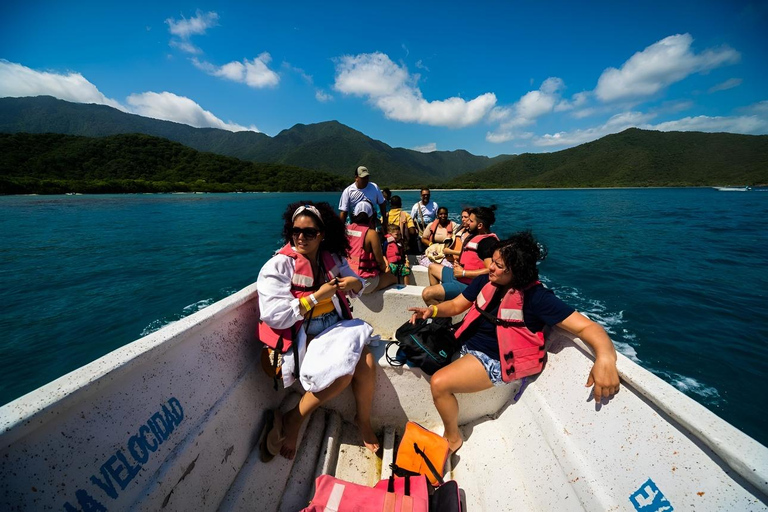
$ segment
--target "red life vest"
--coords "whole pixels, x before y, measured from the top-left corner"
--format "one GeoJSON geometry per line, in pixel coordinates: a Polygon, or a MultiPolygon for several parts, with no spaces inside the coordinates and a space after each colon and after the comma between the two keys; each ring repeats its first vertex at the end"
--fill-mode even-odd
{"type": "MultiPolygon", "coordinates": [[[[493,233],[470,236],[463,245],[459,260],[460,265],[466,270],[478,270],[486,268],[483,259],[480,258],[477,252],[479,242],[487,238],[492,237],[498,241],[498,237],[493,233]]],[[[472,280],[472,278],[466,277],[461,277],[457,280],[468,285],[472,280]]]]}
{"type": "MultiPolygon", "coordinates": [[[[439,219],[437,219],[430,224],[429,229],[431,234],[430,239],[430,244],[435,242],[436,231],[439,224],[439,219]]],[[[447,238],[451,238],[453,231],[453,223],[449,221],[446,227],[447,231],[447,238]]]]}
{"type": "MultiPolygon", "coordinates": [[[[511,289],[505,293],[498,308],[496,329],[500,358],[502,378],[504,382],[510,382],[542,371],[546,355],[543,332],[534,333],[526,327],[523,316],[523,290],[511,289]]],[[[491,301],[494,294],[498,289],[493,283],[489,282],[482,289],[455,334],[457,340],[465,330],[483,314],[478,310],[491,301]]],[[[537,281],[528,286],[526,289],[541,283],[537,281]]]]}
{"type": "MultiPolygon", "coordinates": [[[[305,256],[296,251],[287,243],[278,253],[293,258],[295,262],[295,271],[291,278],[291,294],[297,298],[308,296],[317,290],[320,286],[316,286],[310,262],[305,256]]],[[[283,329],[274,329],[259,319],[258,330],[258,340],[279,352],[283,353],[289,350],[303,321],[298,322],[289,328],[283,329]]],[[[326,281],[340,276],[339,269],[331,253],[323,251],[320,255],[326,281]]],[[[352,318],[351,310],[345,294],[337,291],[337,296],[342,307],[344,318],[352,318]]]]}
{"type": "Polygon", "coordinates": [[[404,263],[405,259],[405,253],[404,248],[402,243],[397,242],[393,235],[387,233],[386,237],[387,243],[386,256],[389,263],[399,264],[397,263],[404,263]]]}
{"type": "Polygon", "coordinates": [[[350,255],[348,259],[349,265],[359,276],[364,278],[373,277],[380,273],[380,268],[372,252],[365,251],[365,239],[370,226],[351,223],[346,228],[346,233],[351,246],[350,255]]]}

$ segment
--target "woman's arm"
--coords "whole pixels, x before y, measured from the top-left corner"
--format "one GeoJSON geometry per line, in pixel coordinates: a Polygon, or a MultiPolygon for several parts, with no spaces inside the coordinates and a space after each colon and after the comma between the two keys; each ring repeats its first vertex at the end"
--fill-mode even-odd
{"type": "Polygon", "coordinates": [[[257,282],[260,316],[262,321],[274,329],[287,329],[302,319],[305,312],[298,299],[293,296],[290,291],[291,285],[291,277],[294,271],[294,260],[288,256],[276,255],[265,263],[259,273],[257,282]]]}
{"type": "Polygon", "coordinates": [[[443,302],[437,305],[424,308],[419,307],[413,308],[408,308],[408,310],[413,312],[411,323],[415,323],[416,320],[420,318],[425,320],[431,317],[451,317],[462,313],[471,307],[472,303],[465,298],[463,294],[459,294],[457,297],[449,301],[443,302]]]}
{"type": "Polygon", "coordinates": [[[376,231],[372,229],[369,229],[366,234],[365,245],[365,250],[373,254],[380,268],[381,272],[385,273],[390,271],[388,264],[382,253],[380,240],[376,231]]]}
{"type": "Polygon", "coordinates": [[[334,256],[338,266],[340,278],[339,279],[339,290],[345,292],[351,297],[356,297],[363,288],[364,283],[361,277],[352,270],[345,257],[340,259],[338,257],[334,256]]]}
{"type": "Polygon", "coordinates": [[[589,375],[586,385],[588,387],[594,384],[593,392],[595,400],[599,401],[602,397],[608,397],[619,391],[620,381],[616,365],[617,356],[612,342],[603,327],[575,311],[564,320],[557,325],[577,336],[590,346],[595,354],[595,361],[589,375]]]}

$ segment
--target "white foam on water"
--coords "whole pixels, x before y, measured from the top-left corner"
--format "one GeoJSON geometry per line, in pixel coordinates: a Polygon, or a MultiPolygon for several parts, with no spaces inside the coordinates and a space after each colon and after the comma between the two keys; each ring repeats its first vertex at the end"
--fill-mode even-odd
{"type": "Polygon", "coordinates": [[[171,319],[163,318],[152,321],[148,326],[144,328],[140,334],[141,338],[142,337],[146,336],[168,325],[178,321],[178,319],[171,319]]]}
{"type": "Polygon", "coordinates": [[[660,371],[652,370],[682,392],[689,395],[698,395],[705,403],[713,405],[719,405],[723,400],[716,388],[704,384],[691,377],[685,376],[674,372],[660,371]]]}
{"type": "Polygon", "coordinates": [[[207,307],[211,305],[215,302],[215,298],[208,298],[194,303],[184,307],[182,311],[184,316],[190,315],[207,307]]]}
{"type": "Polygon", "coordinates": [[[610,311],[604,302],[586,297],[576,288],[567,286],[557,287],[550,285],[551,280],[541,275],[540,280],[549,288],[553,290],[559,298],[576,309],[587,317],[601,325],[611,338],[617,351],[621,353],[636,363],[641,363],[633,344],[637,344],[637,336],[625,328],[624,311],[610,311]]]}

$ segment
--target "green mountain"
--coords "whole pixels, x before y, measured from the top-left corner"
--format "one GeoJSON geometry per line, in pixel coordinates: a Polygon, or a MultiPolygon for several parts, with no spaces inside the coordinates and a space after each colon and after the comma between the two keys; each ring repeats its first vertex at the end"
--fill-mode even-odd
{"type": "Polygon", "coordinates": [[[124,134],[98,138],[56,134],[0,134],[0,194],[81,192],[92,193],[199,191],[337,191],[347,185],[348,180],[331,174],[278,164],[248,162],[210,153],[203,153],[166,139],[138,134],[124,134]]]}
{"type": "Polygon", "coordinates": [[[442,151],[426,153],[400,148],[393,148],[335,121],[306,125],[299,124],[272,137],[256,132],[233,132],[210,128],[195,128],[187,125],[137,116],[103,105],[72,103],[46,96],[21,98],[0,98],[0,133],[56,133],[94,137],[131,133],[140,133],[168,139],[198,150],[251,161],[282,164],[323,171],[342,176],[351,182],[351,177],[357,165],[367,165],[373,173],[374,179],[380,186],[439,184],[464,173],[478,170],[511,157],[504,155],[493,158],[473,155],[465,151],[442,151]]]}
{"type": "Polygon", "coordinates": [[[649,131],[633,128],[576,147],[553,153],[520,155],[510,160],[495,164],[483,170],[458,177],[444,186],[461,188],[511,188],[669,186],[768,185],[768,135],[751,136],[726,133],[670,132],[649,131]]]}

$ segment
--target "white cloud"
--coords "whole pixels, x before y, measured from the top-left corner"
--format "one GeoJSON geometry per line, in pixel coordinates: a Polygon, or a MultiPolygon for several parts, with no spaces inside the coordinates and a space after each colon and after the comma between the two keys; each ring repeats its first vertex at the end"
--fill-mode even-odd
{"type": "Polygon", "coordinates": [[[656,114],[647,114],[632,111],[618,114],[613,116],[604,124],[600,126],[586,129],[580,129],[569,132],[560,132],[553,134],[546,134],[542,136],[534,138],[533,144],[540,147],[559,146],[572,146],[595,140],[606,135],[619,132],[631,127],[636,127],[654,118],[656,114]]]}
{"type": "Polygon", "coordinates": [[[210,12],[204,13],[198,10],[195,17],[189,19],[183,18],[177,22],[174,18],[169,18],[165,20],[169,27],[169,32],[179,39],[172,39],[169,44],[185,52],[195,54],[203,52],[189,41],[193,35],[204,35],[207,29],[217,25],[219,15],[215,12],[210,12]]]}
{"type": "Polygon", "coordinates": [[[437,151],[437,144],[433,142],[424,145],[413,147],[412,150],[424,153],[430,153],[436,151],[437,151]]]}
{"type": "Polygon", "coordinates": [[[739,111],[748,114],[752,114],[768,118],[768,100],[766,100],[744,107],[740,108],[739,111]]]}
{"type": "Polygon", "coordinates": [[[569,111],[582,106],[586,103],[590,95],[590,92],[585,91],[583,92],[577,93],[572,96],[571,100],[562,100],[557,103],[554,108],[555,112],[569,111]]]}
{"type": "Polygon", "coordinates": [[[82,103],[104,104],[126,112],[127,108],[115,100],[107,97],[79,73],[69,73],[63,74],[34,70],[25,66],[0,59],[0,97],[19,97],[49,95],[63,100],[82,103]]]}
{"type": "Polygon", "coordinates": [[[244,83],[253,88],[257,88],[274,87],[280,82],[280,76],[268,67],[271,57],[269,53],[264,52],[250,61],[246,59],[242,62],[234,61],[218,67],[208,62],[202,61],[192,58],[193,64],[204,72],[214,76],[237,82],[244,83]]]}
{"type": "Polygon", "coordinates": [[[21,97],[47,95],[71,102],[103,104],[116,108],[122,111],[159,119],[177,122],[197,127],[211,127],[234,131],[259,131],[254,125],[247,127],[234,123],[224,122],[192,100],[169,92],[158,93],[150,92],[130,95],[127,99],[128,106],[107,97],[79,73],[62,74],[50,72],[39,72],[19,64],[0,59],[0,97],[21,97]]]}
{"type": "MultiPolygon", "coordinates": [[[[542,84],[538,90],[526,92],[517,102],[510,106],[493,108],[488,117],[489,121],[501,123],[495,132],[486,133],[486,140],[495,143],[504,142],[518,138],[525,137],[526,133],[517,133],[517,129],[534,124],[537,118],[555,111],[560,102],[560,91],[566,87],[563,80],[557,77],[549,77],[542,84]]],[[[585,94],[574,95],[574,102],[581,104],[587,99],[585,94]]]]}
{"type": "Polygon", "coordinates": [[[687,33],[667,37],[636,53],[622,65],[621,69],[607,68],[599,78],[595,93],[600,100],[605,102],[653,95],[668,86],[685,78],[694,73],[704,72],[720,66],[737,62],[740,58],[740,53],[727,46],[715,49],[708,49],[696,55],[691,49],[693,38],[687,33]]]}
{"type": "Polygon", "coordinates": [[[458,97],[452,97],[445,100],[428,101],[424,99],[417,85],[419,75],[410,75],[405,67],[395,64],[387,55],[378,52],[373,54],[348,55],[337,59],[334,89],[344,94],[366,97],[373,105],[382,110],[387,118],[407,122],[454,128],[468,126],[477,123],[492,109],[496,102],[494,93],[486,93],[468,101],[458,97]]]}
{"type": "Polygon", "coordinates": [[[752,115],[728,116],[693,116],[654,124],[650,123],[658,114],[654,112],[644,113],[632,111],[615,115],[604,124],[596,127],[552,134],[547,134],[533,139],[532,144],[540,147],[573,146],[595,140],[606,135],[620,132],[628,128],[635,127],[647,130],[670,131],[686,131],[723,132],[747,134],[760,134],[768,132],[768,101],[764,101],[741,110],[749,110],[752,115]]]}
{"type": "Polygon", "coordinates": [[[708,93],[712,93],[725,90],[731,89],[737,87],[742,84],[742,79],[738,78],[731,78],[727,80],[712,87],[708,89],[708,93]]]}
{"type": "Polygon", "coordinates": [[[321,89],[317,89],[315,95],[316,99],[320,102],[323,103],[328,102],[333,100],[333,96],[327,93],[321,89]]]}
{"type": "Polygon", "coordinates": [[[196,127],[210,127],[233,131],[259,131],[255,126],[245,127],[235,123],[224,122],[209,111],[205,110],[191,99],[168,92],[156,93],[152,91],[139,94],[132,94],[126,99],[136,114],[148,117],[181,123],[196,127]]]}
{"type": "Polygon", "coordinates": [[[765,133],[768,129],[768,119],[760,117],[756,115],[748,116],[721,116],[713,117],[701,115],[703,116],[688,117],[677,120],[660,123],[646,128],[662,131],[691,131],[714,132],[724,132],[746,134],[752,134],[765,133]]]}

